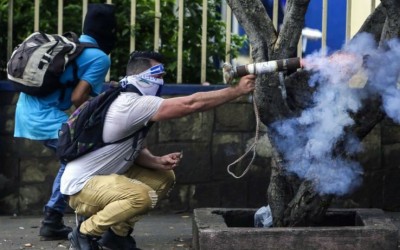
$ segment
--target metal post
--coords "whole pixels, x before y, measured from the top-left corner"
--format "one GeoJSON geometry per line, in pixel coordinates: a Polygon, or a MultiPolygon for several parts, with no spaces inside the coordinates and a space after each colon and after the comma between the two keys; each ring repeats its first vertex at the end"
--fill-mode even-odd
{"type": "Polygon", "coordinates": [[[184,11],[184,2],[183,0],[179,0],[179,4],[178,9],[179,10],[178,15],[178,45],[177,64],[177,84],[182,83],[182,72],[183,64],[182,60],[183,54],[183,31],[184,11]]]}
{"type": "Polygon", "coordinates": [[[346,42],[350,40],[351,34],[351,10],[352,6],[351,1],[353,0],[347,0],[346,5],[347,5],[346,8],[346,42]]]}
{"type": "Polygon", "coordinates": [[[273,24],[276,30],[278,30],[278,14],[279,0],[274,0],[273,3],[273,15],[272,20],[273,18],[273,24]]]}
{"type": "Polygon", "coordinates": [[[9,4],[8,9],[8,20],[7,39],[7,58],[8,60],[11,56],[13,47],[12,40],[13,42],[13,10],[14,0],[9,0],[8,3],[9,4]]]}
{"type": "MultiPolygon", "coordinates": [[[[131,32],[134,32],[136,21],[136,0],[131,0],[131,16],[130,20],[131,28],[131,32]]],[[[132,53],[135,49],[135,33],[131,33],[130,40],[130,50],[132,53]]]]}
{"type": "Polygon", "coordinates": [[[40,4],[40,0],[35,0],[34,7],[34,32],[39,31],[39,20],[40,4]]]}
{"type": "Polygon", "coordinates": [[[302,35],[300,35],[300,36],[297,47],[297,57],[301,58],[302,56],[303,50],[302,46],[303,47],[302,39],[303,39],[302,35]]]}
{"type": "Polygon", "coordinates": [[[327,0],[323,0],[322,15],[322,35],[321,48],[324,53],[326,52],[326,48],[327,32],[327,22],[328,14],[327,10],[328,8],[328,4],[327,0]]]}
{"type": "Polygon", "coordinates": [[[375,0],[371,0],[371,13],[374,12],[376,5],[376,1],[375,0]]]}
{"type": "Polygon", "coordinates": [[[159,51],[160,28],[160,21],[161,17],[160,6],[160,0],[156,0],[155,3],[155,18],[154,35],[154,51],[159,51]]]}
{"type": "Polygon", "coordinates": [[[58,34],[63,34],[63,0],[58,0],[58,34]]]}
{"type": "Polygon", "coordinates": [[[206,80],[206,69],[207,41],[207,18],[208,6],[208,2],[207,0],[203,0],[202,20],[202,40],[201,45],[202,43],[201,60],[201,83],[204,83],[206,80]]]}
{"type": "Polygon", "coordinates": [[[88,0],[82,0],[82,28],[83,30],[83,26],[85,18],[87,12],[88,4],[88,0]]]}
{"type": "MultiPolygon", "coordinates": [[[[105,81],[108,82],[110,81],[110,69],[109,69],[105,78],[105,81]]],[[[112,4],[112,0],[107,0],[106,3],[108,4],[112,4]]],[[[110,53],[109,58],[111,58],[111,54],[110,53]]]]}
{"type": "Polygon", "coordinates": [[[231,9],[229,5],[227,5],[226,8],[226,37],[225,56],[225,61],[226,63],[230,63],[230,54],[231,40],[232,22],[232,13],[231,9]]]}

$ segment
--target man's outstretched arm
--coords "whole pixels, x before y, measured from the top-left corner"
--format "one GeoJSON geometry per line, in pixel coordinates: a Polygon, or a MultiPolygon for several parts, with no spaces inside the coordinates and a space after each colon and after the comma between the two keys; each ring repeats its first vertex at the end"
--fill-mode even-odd
{"type": "Polygon", "coordinates": [[[247,94],[253,91],[255,86],[255,75],[249,75],[242,77],[237,85],[228,87],[220,90],[211,91],[207,92],[199,92],[188,96],[171,98],[164,100],[156,114],[151,118],[151,121],[159,121],[182,117],[196,112],[206,111],[211,109],[242,96],[247,94]]]}

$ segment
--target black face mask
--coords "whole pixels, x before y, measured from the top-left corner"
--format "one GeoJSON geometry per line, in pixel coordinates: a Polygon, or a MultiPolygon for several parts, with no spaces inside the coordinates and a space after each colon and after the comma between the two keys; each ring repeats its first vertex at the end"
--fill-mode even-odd
{"type": "Polygon", "coordinates": [[[108,55],[109,55],[115,46],[116,39],[115,35],[111,35],[111,36],[107,38],[97,39],[94,37],[96,40],[98,44],[100,49],[105,53],[108,55]]]}

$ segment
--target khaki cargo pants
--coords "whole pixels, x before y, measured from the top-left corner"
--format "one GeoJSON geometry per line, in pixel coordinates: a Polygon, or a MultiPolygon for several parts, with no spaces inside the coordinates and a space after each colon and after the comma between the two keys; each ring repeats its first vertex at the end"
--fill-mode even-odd
{"type": "Polygon", "coordinates": [[[123,175],[116,174],[92,177],[80,192],[69,197],[69,204],[75,211],[78,214],[89,218],[82,223],[80,229],[80,233],[100,236],[110,227],[118,236],[126,236],[130,230],[139,219],[141,215],[145,214],[156,205],[157,201],[165,197],[175,182],[175,176],[173,171],[165,171],[148,169],[137,166],[133,166],[123,175]]]}

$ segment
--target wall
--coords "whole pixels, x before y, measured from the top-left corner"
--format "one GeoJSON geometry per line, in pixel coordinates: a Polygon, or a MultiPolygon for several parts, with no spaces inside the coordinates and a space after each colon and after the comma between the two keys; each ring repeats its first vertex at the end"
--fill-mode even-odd
{"type": "MultiPolygon", "coordinates": [[[[194,114],[181,119],[155,124],[152,128],[147,140],[149,148],[156,154],[161,154],[183,150],[184,156],[181,165],[176,171],[177,183],[168,200],[162,202],[159,208],[180,211],[202,206],[259,207],[266,203],[265,191],[268,183],[269,157],[266,151],[259,153],[246,176],[240,179],[236,179],[229,175],[226,170],[227,165],[235,160],[244,153],[246,145],[253,139],[255,131],[255,119],[252,105],[247,98],[242,98],[211,111],[194,114]]],[[[58,169],[58,163],[52,152],[37,142],[19,138],[13,138],[15,106],[17,95],[13,92],[0,91],[0,165],[0,214],[34,214],[41,213],[42,207],[50,196],[52,182],[58,169]]],[[[239,175],[250,159],[245,159],[237,170],[239,175]]],[[[197,89],[202,86],[196,86],[191,89],[197,89]]],[[[206,91],[213,87],[204,88],[206,91]]]]}
{"type": "Polygon", "coordinates": [[[351,2],[351,15],[350,36],[353,37],[358,31],[366,19],[370,14],[373,10],[375,8],[380,4],[380,0],[350,0],[351,2]]]}
{"type": "MultiPolygon", "coordinates": [[[[252,106],[248,98],[244,97],[211,111],[194,114],[187,117],[154,125],[148,137],[149,148],[157,154],[183,150],[184,156],[181,166],[176,170],[177,182],[168,199],[160,203],[159,209],[178,211],[185,211],[200,207],[242,207],[257,208],[267,204],[266,191],[269,182],[270,164],[270,146],[266,137],[261,137],[257,149],[257,156],[248,173],[242,179],[235,179],[227,173],[226,167],[244,153],[247,146],[253,142],[255,131],[255,119],[252,106]]],[[[58,163],[54,155],[39,143],[25,139],[13,138],[14,114],[17,96],[14,92],[4,91],[0,89],[0,214],[40,214],[43,206],[49,197],[53,179],[58,169],[58,163]]],[[[400,149],[400,127],[385,119],[363,141],[364,151],[357,157],[364,168],[364,183],[355,193],[336,199],[333,205],[343,207],[375,207],[393,210],[400,210],[400,198],[397,194],[400,184],[400,160],[398,156],[400,149]]],[[[186,88],[182,86],[181,90],[169,92],[185,94],[204,89],[209,90],[200,86],[186,88]]],[[[251,158],[250,153],[247,158],[235,167],[237,175],[241,174],[251,158]]],[[[261,136],[265,134],[266,129],[262,128],[261,136]]]]}

